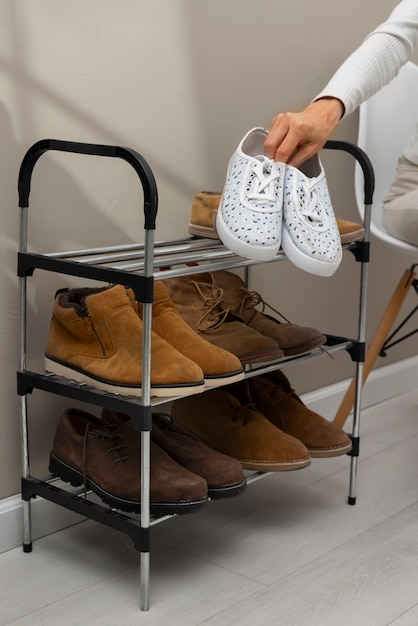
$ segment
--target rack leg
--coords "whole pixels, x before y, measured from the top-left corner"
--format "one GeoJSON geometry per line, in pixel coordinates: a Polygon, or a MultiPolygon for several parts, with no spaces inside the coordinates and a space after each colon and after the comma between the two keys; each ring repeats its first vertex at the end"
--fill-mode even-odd
{"type": "Polygon", "coordinates": [[[23,504],[23,552],[28,553],[32,551],[31,523],[31,501],[24,501],[23,504]]]}
{"type": "MultiPolygon", "coordinates": [[[[26,478],[30,475],[29,460],[28,438],[27,427],[27,405],[26,396],[20,396],[20,415],[21,427],[22,449],[22,476],[26,478]]],[[[23,501],[23,551],[27,553],[32,551],[31,520],[31,503],[29,499],[28,501],[23,501]]]]}
{"type": "Polygon", "coordinates": [[[140,609],[146,612],[149,608],[149,597],[150,565],[149,535],[150,527],[150,431],[141,431],[141,517],[142,543],[140,555],[140,609]]]}
{"type": "Polygon", "coordinates": [[[357,471],[358,457],[353,455],[351,459],[350,472],[350,482],[349,486],[348,505],[355,505],[356,501],[356,491],[357,475],[357,471]]]}
{"type": "Polygon", "coordinates": [[[149,574],[150,570],[150,552],[140,552],[140,610],[145,611],[149,611],[149,586],[150,578],[149,574]]]}
{"type": "MultiPolygon", "coordinates": [[[[389,333],[417,275],[411,269],[407,269],[403,274],[384,312],[374,336],[366,353],[363,376],[362,380],[364,385],[370,372],[371,371],[389,333]]],[[[355,391],[355,379],[353,379],[342,401],[335,417],[333,421],[339,426],[342,427],[349,415],[354,403],[355,391]]]]}

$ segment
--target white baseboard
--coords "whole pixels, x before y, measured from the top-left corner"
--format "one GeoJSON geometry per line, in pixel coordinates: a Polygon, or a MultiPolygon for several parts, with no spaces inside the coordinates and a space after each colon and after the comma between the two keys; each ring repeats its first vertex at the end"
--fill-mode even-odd
{"type": "MultiPolygon", "coordinates": [[[[418,355],[374,370],[370,374],[362,391],[362,407],[367,408],[401,394],[416,388],[418,379],[418,355]]],[[[351,379],[349,379],[308,393],[302,396],[303,401],[312,409],[329,420],[333,419],[348,388],[351,383],[351,379]]]]}
{"type": "MultiPolygon", "coordinates": [[[[363,409],[416,388],[418,377],[418,355],[377,369],[371,372],[363,391],[363,409]]],[[[72,525],[81,522],[84,518],[70,511],[38,497],[31,502],[32,537],[34,540],[72,525]]],[[[19,495],[0,500],[0,553],[22,545],[23,528],[22,515],[22,501],[19,495]]],[[[320,389],[302,396],[304,403],[317,412],[328,419],[332,420],[351,381],[350,379],[320,389]]]]}

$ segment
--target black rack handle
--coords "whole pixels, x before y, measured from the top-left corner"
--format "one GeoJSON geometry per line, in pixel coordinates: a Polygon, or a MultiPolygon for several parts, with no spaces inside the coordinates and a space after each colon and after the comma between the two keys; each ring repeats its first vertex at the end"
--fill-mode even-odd
{"type": "Polygon", "coordinates": [[[44,139],[33,144],[26,153],[20,166],[18,182],[19,207],[24,208],[29,207],[29,200],[32,172],[37,161],[44,153],[51,150],[89,155],[119,158],[128,162],[140,178],[144,196],[144,228],[148,230],[155,230],[158,205],[158,196],[156,183],[153,172],[144,157],[134,150],[126,147],[64,141],[52,139],[44,139]]]}
{"type": "Polygon", "coordinates": [[[364,178],[364,205],[372,205],[375,185],[375,176],[372,164],[366,153],[357,145],[346,141],[328,140],[323,147],[327,149],[341,150],[349,153],[357,160],[362,170],[364,178]]]}

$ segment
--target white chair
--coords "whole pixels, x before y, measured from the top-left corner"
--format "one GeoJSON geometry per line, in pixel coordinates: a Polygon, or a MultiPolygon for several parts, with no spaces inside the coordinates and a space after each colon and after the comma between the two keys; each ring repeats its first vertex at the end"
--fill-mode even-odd
{"type": "MultiPolygon", "coordinates": [[[[361,106],[359,112],[358,146],[363,149],[371,161],[375,174],[375,188],[373,198],[373,207],[371,212],[370,233],[374,235],[388,244],[403,250],[415,253],[418,266],[418,247],[400,240],[388,234],[382,226],[383,201],[394,178],[398,160],[408,139],[414,132],[418,119],[418,66],[409,61],[400,71],[397,77],[361,106]]],[[[364,384],[379,355],[389,346],[390,342],[402,326],[403,322],[391,333],[394,324],[411,286],[418,287],[414,264],[409,269],[405,270],[384,312],[374,336],[367,350],[364,366],[363,380],[364,384]]],[[[334,419],[337,424],[342,426],[347,418],[354,402],[355,386],[353,382],[347,392],[334,419]]],[[[364,216],[364,204],[363,175],[356,165],[355,180],[356,201],[360,215],[364,216]]],[[[416,311],[417,306],[408,317],[416,311]]]]}

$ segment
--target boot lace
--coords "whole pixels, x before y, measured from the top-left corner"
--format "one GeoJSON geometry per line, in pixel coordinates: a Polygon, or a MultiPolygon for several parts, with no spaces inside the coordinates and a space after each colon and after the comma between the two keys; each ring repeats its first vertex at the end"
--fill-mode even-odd
{"type": "Polygon", "coordinates": [[[235,422],[240,421],[244,425],[250,421],[249,419],[250,411],[257,411],[257,407],[255,403],[250,401],[233,408],[232,414],[231,421],[235,422]]]}
{"type": "Polygon", "coordinates": [[[230,313],[231,306],[224,308],[221,305],[223,299],[223,289],[216,287],[212,284],[210,294],[205,294],[201,285],[195,281],[192,282],[203,302],[202,306],[204,313],[197,323],[197,329],[200,331],[214,330],[220,327],[230,313]]]}
{"type": "Polygon", "coordinates": [[[276,200],[275,187],[275,183],[281,175],[281,172],[277,168],[273,168],[274,164],[273,160],[262,155],[255,157],[257,161],[251,162],[250,167],[253,177],[253,191],[248,194],[248,199],[252,200],[257,204],[274,203],[276,200]]]}
{"type": "MultiPolygon", "coordinates": [[[[264,313],[265,309],[269,309],[275,313],[280,317],[287,323],[291,323],[282,313],[269,304],[265,302],[261,295],[255,291],[250,291],[243,287],[238,288],[242,292],[243,296],[240,304],[236,314],[241,317],[243,317],[244,312],[250,310],[260,304],[262,305],[261,311],[259,312],[264,313]]],[[[332,355],[323,344],[317,347],[323,352],[326,353],[329,357],[333,359],[332,355]]]]}
{"type": "MultiPolygon", "coordinates": [[[[99,437],[101,440],[110,444],[106,451],[108,453],[117,452],[128,447],[117,433],[111,431],[108,426],[102,429],[90,429],[90,423],[87,423],[84,434],[83,449],[83,475],[84,497],[86,500],[87,496],[88,461],[88,442],[93,438],[99,437]]],[[[118,454],[112,459],[111,464],[113,465],[119,462],[125,462],[130,458],[131,454],[126,454],[122,455],[118,454]]]]}
{"type": "Polygon", "coordinates": [[[173,433],[179,434],[190,439],[194,441],[200,441],[196,435],[186,428],[175,423],[171,415],[163,413],[157,413],[153,415],[153,419],[158,427],[163,430],[173,433]]]}
{"type": "Polygon", "coordinates": [[[262,306],[260,313],[263,313],[266,308],[271,310],[288,323],[291,323],[285,316],[276,309],[264,301],[262,297],[258,292],[254,291],[250,291],[243,287],[240,287],[239,290],[243,295],[237,314],[242,318],[244,311],[247,311],[261,304],[262,306]]]}

